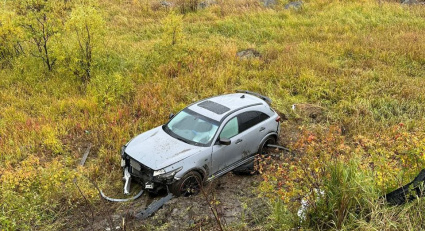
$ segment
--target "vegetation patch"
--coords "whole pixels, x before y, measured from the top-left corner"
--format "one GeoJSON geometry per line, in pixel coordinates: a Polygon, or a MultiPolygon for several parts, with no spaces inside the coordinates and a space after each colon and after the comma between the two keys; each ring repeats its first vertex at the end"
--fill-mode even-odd
{"type": "MultiPolygon", "coordinates": [[[[425,13],[423,5],[403,5],[395,1],[335,1],[329,0],[303,1],[302,7],[285,9],[286,1],[274,1],[273,7],[265,7],[262,0],[208,1],[208,7],[200,7],[201,1],[170,1],[170,6],[163,6],[155,0],[118,1],[114,0],[64,1],[24,0],[1,2],[0,18],[0,228],[7,230],[46,229],[57,230],[77,222],[65,219],[69,214],[80,215],[102,204],[90,180],[114,196],[121,193],[122,188],[119,150],[131,137],[167,121],[168,115],[199,99],[243,89],[258,92],[273,99],[274,107],[288,116],[288,121],[284,122],[282,142],[295,153],[263,166],[263,181],[260,186],[261,194],[270,198],[272,210],[256,220],[258,229],[285,229],[301,227],[309,229],[422,229],[423,199],[398,207],[387,207],[379,197],[411,181],[424,166],[425,138],[424,128],[425,74],[425,13]],[[314,105],[318,120],[291,108],[295,105],[314,105]],[[236,53],[248,49],[255,50],[261,56],[241,60],[236,53]],[[77,167],[88,144],[93,146],[84,167],[77,167]],[[311,204],[305,211],[305,220],[296,215],[303,199],[311,204]]],[[[249,223],[230,227],[250,229],[249,223]]],[[[106,206],[112,214],[118,208],[106,206]]]]}

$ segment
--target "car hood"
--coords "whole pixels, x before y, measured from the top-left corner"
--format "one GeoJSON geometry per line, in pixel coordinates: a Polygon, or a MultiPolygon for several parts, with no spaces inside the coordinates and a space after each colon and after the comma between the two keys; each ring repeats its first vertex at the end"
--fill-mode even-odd
{"type": "Polygon", "coordinates": [[[205,147],[200,147],[186,143],[175,138],[166,133],[162,128],[162,125],[153,129],[143,133],[137,136],[126,145],[125,152],[127,155],[144,165],[152,169],[157,170],[164,168],[172,164],[180,161],[188,157],[198,153],[207,148],[205,147]]]}

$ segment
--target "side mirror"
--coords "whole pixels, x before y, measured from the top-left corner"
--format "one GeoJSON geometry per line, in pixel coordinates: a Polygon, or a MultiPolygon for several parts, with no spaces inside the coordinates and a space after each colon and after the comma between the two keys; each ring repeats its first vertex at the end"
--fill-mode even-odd
{"type": "Polygon", "coordinates": [[[219,144],[224,145],[230,145],[231,144],[231,140],[226,138],[220,138],[219,140],[219,144]]]}
{"type": "Polygon", "coordinates": [[[170,121],[175,115],[172,113],[170,113],[169,118],[170,121]]]}

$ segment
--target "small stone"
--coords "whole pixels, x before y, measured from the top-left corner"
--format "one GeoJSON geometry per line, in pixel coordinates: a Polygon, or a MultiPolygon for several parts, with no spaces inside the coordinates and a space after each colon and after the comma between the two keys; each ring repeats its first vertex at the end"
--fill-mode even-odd
{"type": "Polygon", "coordinates": [[[200,9],[204,9],[212,5],[216,4],[216,1],[214,0],[204,0],[206,1],[202,1],[198,4],[198,8],[200,9]]]}
{"type": "Polygon", "coordinates": [[[408,5],[425,5],[425,1],[421,0],[420,1],[416,0],[402,0],[401,3],[401,4],[408,5]]]}
{"type": "Polygon", "coordinates": [[[295,2],[291,2],[285,5],[284,8],[287,9],[296,9],[296,10],[301,8],[303,4],[303,2],[301,1],[297,1],[295,2]]]}
{"type": "Polygon", "coordinates": [[[416,4],[420,3],[416,0],[402,0],[401,4],[405,4],[410,5],[416,4]]]}
{"type": "Polygon", "coordinates": [[[165,1],[161,1],[160,3],[162,6],[167,8],[172,6],[172,3],[165,1]]]}
{"type": "Polygon", "coordinates": [[[306,103],[298,103],[300,104],[296,104],[292,105],[292,110],[298,115],[305,118],[309,118],[312,122],[319,122],[325,119],[324,110],[325,109],[320,106],[306,103]]]}
{"type": "Polygon", "coordinates": [[[179,211],[179,209],[175,208],[174,208],[171,213],[171,216],[177,216],[179,211]]]}
{"type": "Polygon", "coordinates": [[[276,0],[264,0],[264,6],[267,7],[271,7],[275,5],[276,5],[276,0]]]}
{"type": "Polygon", "coordinates": [[[237,52],[237,54],[236,54],[241,60],[244,59],[256,58],[261,57],[261,54],[256,50],[251,48],[249,49],[248,49],[237,52]]]}

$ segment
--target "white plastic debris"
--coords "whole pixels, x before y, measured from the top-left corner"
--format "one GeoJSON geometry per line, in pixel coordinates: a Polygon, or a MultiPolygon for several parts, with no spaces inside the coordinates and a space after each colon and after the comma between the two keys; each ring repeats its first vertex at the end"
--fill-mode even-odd
{"type": "MultiPolygon", "coordinates": [[[[306,219],[306,215],[307,211],[310,206],[310,205],[307,195],[306,196],[305,195],[301,201],[301,205],[298,211],[297,210],[297,214],[301,221],[305,221],[306,219]]],[[[314,188],[313,190],[316,195],[316,201],[317,201],[322,197],[323,197],[325,193],[324,192],[323,190],[314,188]]]]}
{"type": "Polygon", "coordinates": [[[130,192],[131,176],[128,170],[128,168],[127,166],[124,170],[124,178],[125,182],[124,189],[124,194],[128,195],[130,192]]]}

